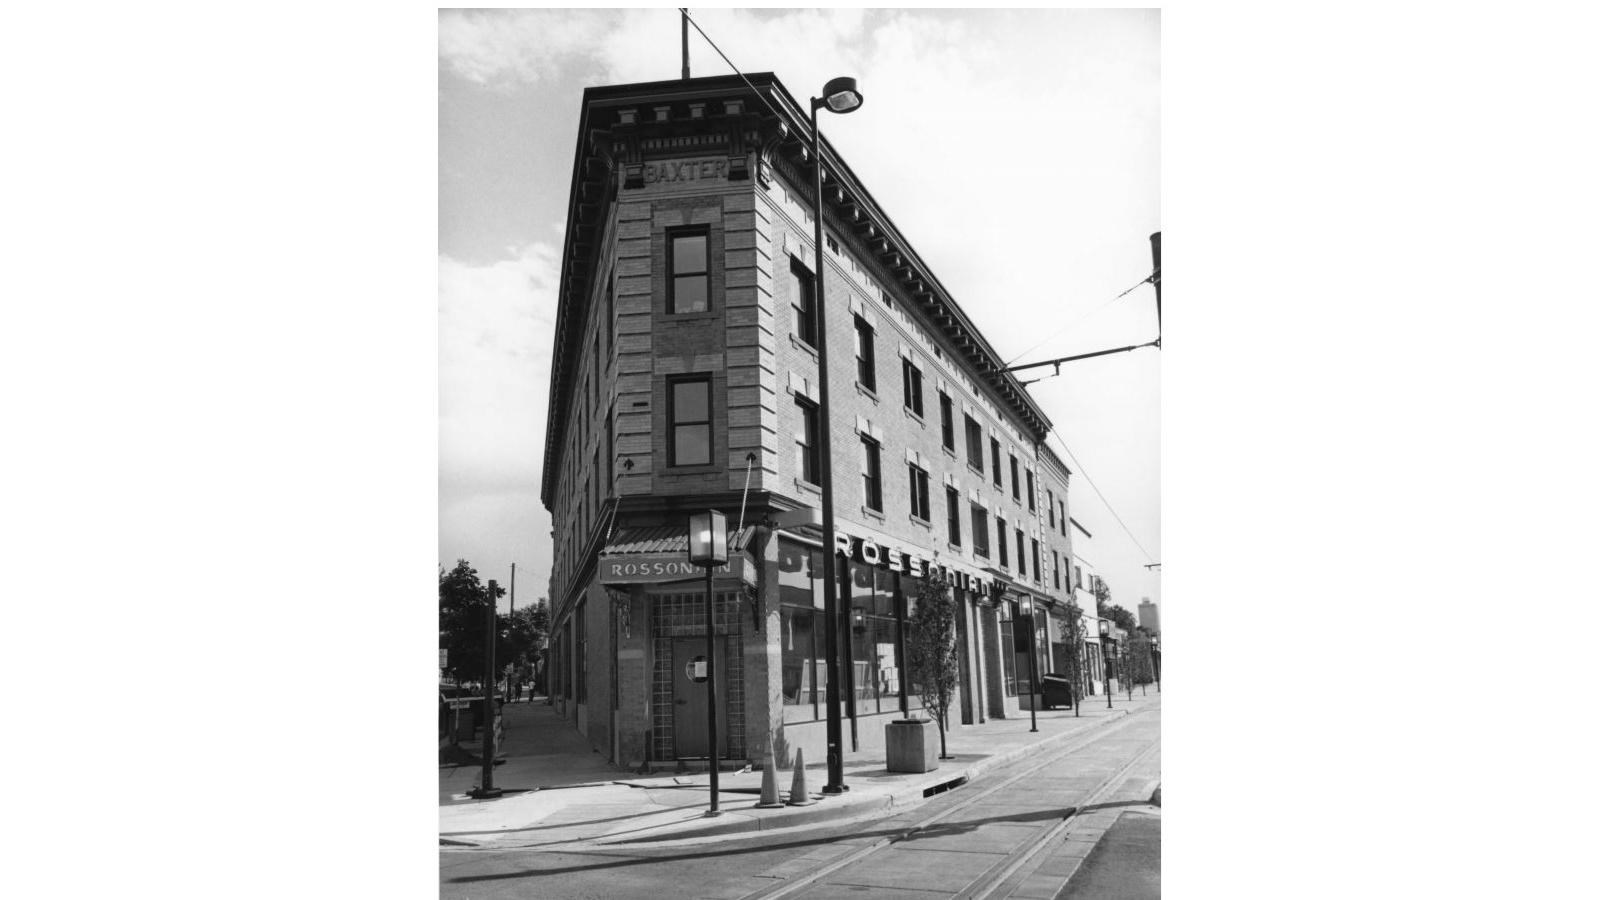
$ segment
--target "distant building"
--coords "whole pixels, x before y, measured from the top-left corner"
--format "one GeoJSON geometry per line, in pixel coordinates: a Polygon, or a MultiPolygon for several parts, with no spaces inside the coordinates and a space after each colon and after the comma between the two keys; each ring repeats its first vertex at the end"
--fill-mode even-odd
{"type": "Polygon", "coordinates": [[[728,516],[730,562],[714,574],[719,757],[759,763],[769,745],[786,765],[798,747],[813,764],[826,759],[819,470],[821,429],[829,429],[841,572],[841,693],[860,751],[882,746],[885,724],[921,702],[909,685],[897,638],[920,579],[936,568],[949,577],[959,609],[960,672],[952,719],[965,725],[1018,715],[1027,702],[1027,644],[1016,598],[1028,596],[1039,610],[1039,672],[1050,672],[1065,601],[1083,581],[1072,561],[1067,467],[1044,445],[1052,424],[826,139],[825,247],[812,246],[816,206],[808,108],[768,73],[588,88],[583,94],[568,213],[551,375],[541,498],[554,520],[550,689],[554,707],[618,766],[668,765],[709,755],[707,693],[689,666],[706,648],[703,577],[686,556],[688,517],[709,508],[728,516]],[[819,371],[814,275],[825,262],[829,370],[819,371]],[[819,415],[818,383],[829,378],[831,422],[819,415]]]}
{"type": "Polygon", "coordinates": [[[1150,631],[1158,633],[1160,631],[1158,606],[1145,597],[1141,599],[1138,608],[1138,616],[1139,624],[1150,631]]]}

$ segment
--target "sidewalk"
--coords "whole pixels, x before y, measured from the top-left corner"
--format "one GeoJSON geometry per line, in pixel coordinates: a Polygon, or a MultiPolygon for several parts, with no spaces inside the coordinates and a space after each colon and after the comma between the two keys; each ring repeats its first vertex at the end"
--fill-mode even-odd
{"type": "MultiPolygon", "coordinates": [[[[709,802],[709,774],[637,776],[614,768],[542,700],[505,705],[504,763],[495,767],[494,786],[507,791],[502,798],[478,801],[465,796],[481,777],[481,764],[440,766],[440,846],[569,849],[574,843],[713,839],[717,837],[875,817],[924,802],[923,792],[963,778],[975,781],[992,768],[1098,728],[1133,711],[1159,705],[1160,694],[1151,687],[1146,697],[1136,688],[1129,704],[1125,691],[1114,697],[1115,708],[1107,710],[1103,693],[1087,698],[1076,718],[1071,710],[1039,710],[1035,734],[1025,709],[1019,717],[954,728],[946,737],[951,758],[927,774],[887,773],[882,752],[845,755],[844,782],[850,789],[840,796],[822,796],[826,767],[807,759],[806,780],[815,805],[757,810],[763,772],[721,772],[719,780],[720,817],[704,818],[709,802]]],[[[777,786],[786,801],[793,772],[779,769],[777,786]]],[[[462,746],[476,752],[475,743],[462,746]]]]}

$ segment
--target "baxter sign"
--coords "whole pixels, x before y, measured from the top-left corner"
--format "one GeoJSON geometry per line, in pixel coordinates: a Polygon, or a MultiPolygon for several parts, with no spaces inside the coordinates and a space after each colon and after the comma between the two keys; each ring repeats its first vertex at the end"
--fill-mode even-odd
{"type": "MultiPolygon", "coordinates": [[[[603,584],[646,583],[682,580],[704,576],[704,569],[688,561],[685,557],[676,555],[631,555],[614,557],[602,557],[599,561],[599,581],[603,584]]],[[[729,576],[746,577],[747,565],[745,557],[741,555],[732,555],[727,564],[715,568],[712,573],[717,576],[729,576]]]]}

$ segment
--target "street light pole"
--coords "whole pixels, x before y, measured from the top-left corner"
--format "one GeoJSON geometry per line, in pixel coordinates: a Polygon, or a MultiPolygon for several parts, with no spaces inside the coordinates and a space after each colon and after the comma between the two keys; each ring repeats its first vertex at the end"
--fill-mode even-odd
{"type": "Polygon", "coordinates": [[[830,383],[824,279],[826,263],[823,222],[825,206],[818,111],[823,108],[842,115],[858,108],[863,100],[851,77],[832,78],[824,87],[823,97],[810,99],[811,154],[815,172],[815,219],[814,240],[815,314],[817,337],[820,458],[819,475],[822,498],[824,606],[826,668],[827,672],[826,701],[827,781],[823,788],[824,794],[840,794],[848,789],[843,782],[839,634],[840,624],[836,558],[836,529],[832,484],[830,383]]]}
{"type": "Polygon", "coordinates": [[[717,698],[716,685],[713,574],[716,567],[727,562],[726,516],[714,510],[690,517],[690,562],[705,569],[705,642],[708,709],[710,806],[704,816],[715,817],[721,814],[719,807],[719,751],[717,739],[717,698]]]}

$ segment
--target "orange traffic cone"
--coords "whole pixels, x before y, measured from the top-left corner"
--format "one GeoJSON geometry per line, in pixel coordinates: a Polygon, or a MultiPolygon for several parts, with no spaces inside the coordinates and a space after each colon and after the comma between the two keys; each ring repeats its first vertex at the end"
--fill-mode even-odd
{"type": "Polygon", "coordinates": [[[794,806],[813,805],[816,801],[810,797],[805,778],[805,769],[802,749],[797,749],[795,759],[794,774],[787,805],[794,806]]]}
{"type": "Polygon", "coordinates": [[[766,754],[761,794],[759,803],[754,808],[761,809],[780,808],[784,805],[780,798],[777,783],[775,760],[773,755],[769,749],[766,754]]]}

